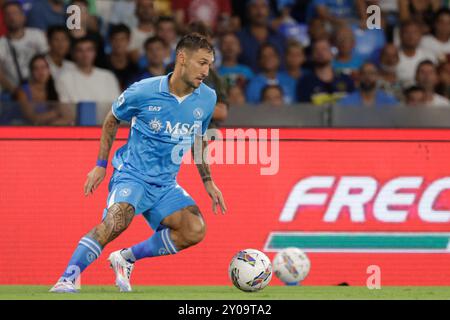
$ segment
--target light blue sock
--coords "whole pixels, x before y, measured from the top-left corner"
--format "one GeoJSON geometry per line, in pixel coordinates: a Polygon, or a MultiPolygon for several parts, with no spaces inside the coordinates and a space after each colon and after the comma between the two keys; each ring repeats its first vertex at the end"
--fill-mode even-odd
{"type": "Polygon", "coordinates": [[[171,254],[176,254],[178,250],[173,242],[170,237],[170,229],[167,228],[160,231],[155,232],[152,237],[140,243],[135,245],[128,249],[125,249],[122,255],[126,259],[130,262],[133,262],[142,258],[159,256],[171,254]],[[129,254],[131,250],[132,255],[129,254]]]}
{"type": "Polygon", "coordinates": [[[100,244],[95,240],[89,237],[85,236],[80,241],[71,258],[65,271],[62,276],[63,279],[68,280],[75,282],[78,277],[84,270],[88,266],[98,258],[102,252],[102,248],[100,244]]]}

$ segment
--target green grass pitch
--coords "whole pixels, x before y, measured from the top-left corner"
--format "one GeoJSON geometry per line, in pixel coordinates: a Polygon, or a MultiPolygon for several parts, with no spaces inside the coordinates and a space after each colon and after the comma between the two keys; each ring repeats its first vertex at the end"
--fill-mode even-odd
{"type": "Polygon", "coordinates": [[[81,292],[77,294],[48,294],[49,286],[0,286],[0,300],[13,299],[38,300],[63,300],[68,299],[91,300],[123,300],[127,299],[162,300],[213,300],[218,299],[229,300],[304,299],[330,300],[339,299],[361,299],[365,300],[380,299],[441,299],[450,300],[450,287],[383,287],[377,290],[370,290],[365,287],[313,286],[298,286],[292,287],[270,286],[259,292],[253,293],[245,293],[231,286],[133,286],[133,292],[120,294],[114,286],[83,286],[81,292]]]}

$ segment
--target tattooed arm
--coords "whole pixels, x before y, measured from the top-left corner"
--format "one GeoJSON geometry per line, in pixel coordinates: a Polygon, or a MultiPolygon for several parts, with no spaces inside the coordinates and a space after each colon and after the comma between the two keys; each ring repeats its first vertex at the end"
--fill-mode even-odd
{"type": "MultiPolygon", "coordinates": [[[[117,132],[120,122],[119,120],[115,118],[111,111],[107,115],[104,121],[103,125],[101,138],[100,143],[100,149],[98,155],[98,160],[108,160],[109,154],[117,132]]],[[[87,174],[87,179],[84,186],[84,192],[85,196],[93,193],[103,180],[106,174],[106,168],[96,166],[87,174]]]]}
{"type": "Polygon", "coordinates": [[[207,159],[202,156],[207,154],[208,141],[205,141],[201,136],[197,136],[194,144],[192,149],[194,158],[198,171],[203,182],[206,190],[209,195],[213,201],[213,212],[217,214],[217,205],[219,205],[223,214],[227,211],[226,206],[221,192],[212,180],[209,164],[207,163],[207,159]]]}

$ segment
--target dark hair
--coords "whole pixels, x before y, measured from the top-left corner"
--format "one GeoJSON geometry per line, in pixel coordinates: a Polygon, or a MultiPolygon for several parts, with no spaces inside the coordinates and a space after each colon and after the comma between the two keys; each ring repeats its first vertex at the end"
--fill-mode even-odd
{"type": "Polygon", "coordinates": [[[155,24],[157,27],[160,23],[169,22],[175,24],[176,24],[175,19],[171,16],[160,16],[157,20],[155,24]]]}
{"type": "Polygon", "coordinates": [[[8,1],[3,4],[2,9],[4,12],[8,7],[12,6],[16,6],[19,7],[19,8],[23,13],[24,11],[21,1],[12,0],[10,1],[8,1]]]}
{"type": "MultiPolygon", "coordinates": [[[[53,78],[51,74],[46,84],[46,90],[47,100],[50,101],[59,101],[59,97],[55,87],[55,83],[53,78]]],[[[48,63],[45,55],[41,54],[36,54],[38,55],[34,55],[30,61],[29,65],[30,75],[32,74],[32,71],[34,63],[38,60],[44,60],[48,67],[48,63]]]]}
{"type": "Polygon", "coordinates": [[[80,2],[84,4],[85,4],[88,8],[89,4],[88,0],[72,0],[71,3],[72,4],[76,2],[80,2]]]}
{"type": "Polygon", "coordinates": [[[272,89],[276,89],[280,91],[280,92],[283,97],[284,93],[282,87],[280,85],[276,85],[275,84],[271,85],[267,85],[262,89],[261,94],[260,100],[262,101],[264,97],[264,96],[268,90],[272,89]]]}
{"type": "Polygon", "coordinates": [[[407,87],[403,92],[403,93],[406,98],[410,94],[417,91],[421,91],[423,92],[425,91],[424,88],[418,85],[414,85],[407,87]]]}
{"type": "Polygon", "coordinates": [[[95,40],[88,36],[83,36],[85,37],[77,38],[72,39],[72,50],[74,50],[76,46],[77,46],[82,43],[87,42],[91,42],[94,46],[95,50],[97,48],[97,44],[95,40]]]}
{"type": "Polygon", "coordinates": [[[152,36],[152,37],[147,38],[143,45],[144,49],[148,49],[146,48],[151,44],[158,43],[158,42],[162,44],[165,48],[167,46],[166,42],[160,37],[156,36],[152,36]]]}
{"type": "Polygon", "coordinates": [[[200,34],[196,33],[189,33],[181,38],[176,47],[176,53],[177,53],[181,50],[185,49],[190,50],[195,50],[204,49],[208,51],[208,52],[212,52],[214,56],[215,52],[213,46],[208,41],[206,37],[200,34]]]}
{"type": "Polygon", "coordinates": [[[416,26],[420,29],[422,25],[420,22],[412,19],[404,21],[400,25],[400,30],[401,32],[405,30],[404,29],[412,25],[415,26],[416,26]]]}
{"type": "Polygon", "coordinates": [[[126,25],[121,23],[122,24],[118,24],[112,25],[109,31],[109,39],[111,39],[116,35],[120,33],[126,33],[129,38],[131,34],[130,28],[126,25]]]}
{"type": "Polygon", "coordinates": [[[438,18],[442,15],[450,15],[450,9],[448,8],[443,7],[439,9],[434,15],[434,22],[436,22],[438,18]]]}
{"type": "Polygon", "coordinates": [[[188,29],[190,33],[195,33],[199,34],[204,37],[209,38],[207,37],[212,38],[214,35],[212,29],[209,27],[204,23],[200,21],[193,21],[195,22],[191,22],[188,26],[188,29]]]}
{"type": "Polygon", "coordinates": [[[425,60],[424,60],[419,63],[416,68],[415,75],[417,76],[419,70],[422,66],[427,65],[431,65],[435,71],[437,71],[437,67],[436,66],[431,60],[427,59],[425,60]]]}
{"type": "Polygon", "coordinates": [[[59,25],[51,25],[53,26],[49,26],[46,33],[47,37],[47,39],[51,39],[52,38],[54,34],[59,32],[64,33],[70,40],[70,35],[68,30],[66,27],[59,25]]]}
{"type": "Polygon", "coordinates": [[[273,45],[269,43],[263,43],[260,47],[258,51],[258,61],[260,61],[261,60],[263,51],[268,48],[272,48],[274,50],[278,57],[280,57],[280,55],[278,49],[273,45]]]}

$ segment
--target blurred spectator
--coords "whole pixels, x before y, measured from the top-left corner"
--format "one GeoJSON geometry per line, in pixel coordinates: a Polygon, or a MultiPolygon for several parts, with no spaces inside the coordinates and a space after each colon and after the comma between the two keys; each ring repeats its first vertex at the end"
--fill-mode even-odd
{"type": "Polygon", "coordinates": [[[412,84],[414,82],[415,72],[419,63],[424,60],[431,59],[434,63],[434,56],[429,52],[419,47],[422,36],[422,32],[418,23],[412,20],[402,23],[400,32],[401,40],[401,48],[399,54],[399,63],[397,66],[397,79],[404,85],[412,84]]]}
{"type": "Polygon", "coordinates": [[[349,21],[353,22],[357,21],[362,24],[365,23],[365,11],[366,7],[365,4],[365,0],[342,0],[338,1],[334,0],[312,0],[311,6],[314,12],[315,16],[332,24],[337,24],[341,23],[345,21],[349,21]]]}
{"type": "Polygon", "coordinates": [[[47,31],[47,39],[49,47],[49,50],[46,56],[50,69],[53,79],[57,81],[60,75],[63,71],[72,70],[75,68],[75,64],[71,61],[67,60],[66,58],[69,53],[70,49],[70,36],[68,30],[63,26],[50,26],[47,31]]]}
{"type": "Polygon", "coordinates": [[[71,36],[73,42],[78,39],[86,38],[90,38],[95,44],[96,50],[96,55],[95,65],[102,68],[106,67],[106,57],[104,49],[105,46],[103,36],[98,32],[98,28],[95,24],[96,17],[89,14],[88,6],[89,2],[86,0],[72,0],[70,4],[80,7],[81,15],[80,19],[81,21],[80,28],[71,29],[69,32],[71,36]]]}
{"type": "Polygon", "coordinates": [[[235,34],[231,32],[222,35],[220,42],[220,48],[222,55],[222,63],[218,70],[219,75],[223,78],[227,86],[231,86],[236,84],[244,88],[254,75],[252,71],[248,66],[238,63],[238,57],[241,52],[241,48],[239,40],[235,34]]]}
{"type": "Polygon", "coordinates": [[[183,29],[182,27],[187,25],[192,22],[196,22],[200,21],[204,23],[213,30],[216,30],[218,23],[226,23],[230,20],[231,14],[231,5],[230,0],[173,0],[172,5],[173,13],[178,25],[183,29]]]}
{"type": "Polygon", "coordinates": [[[258,72],[258,53],[260,50],[260,46],[265,43],[269,43],[276,48],[280,55],[284,56],[284,48],[285,44],[284,39],[279,33],[272,31],[269,27],[269,6],[267,0],[249,0],[247,3],[247,9],[249,20],[249,25],[238,32],[238,37],[240,41],[242,49],[242,52],[239,59],[240,63],[247,65],[255,72],[258,72]]]}
{"type": "Polygon", "coordinates": [[[355,39],[354,54],[360,56],[364,61],[371,60],[378,56],[380,51],[386,43],[386,38],[385,33],[383,29],[368,29],[367,26],[362,27],[358,26],[352,26],[353,34],[355,39]]]}
{"type": "Polygon", "coordinates": [[[450,99],[450,62],[444,62],[446,63],[441,63],[438,67],[438,72],[439,80],[438,84],[436,88],[436,92],[441,95],[447,98],[448,99],[450,99]]]}
{"type": "Polygon", "coordinates": [[[405,105],[407,106],[416,107],[421,107],[425,106],[426,103],[425,98],[425,91],[422,87],[415,85],[409,87],[404,90],[405,105]]]}
{"type": "Polygon", "coordinates": [[[97,5],[102,6],[102,16],[108,15],[109,17],[108,22],[113,25],[122,24],[126,24],[130,29],[136,27],[138,23],[138,20],[136,16],[136,0],[115,0],[113,1],[102,1],[97,5]]]}
{"type": "Polygon", "coordinates": [[[444,106],[446,107],[450,106],[450,103],[448,99],[436,93],[435,90],[438,83],[438,77],[436,67],[433,62],[429,60],[425,60],[420,63],[417,68],[416,73],[416,84],[424,88],[425,94],[425,105],[432,107],[440,107],[444,106]]]}
{"type": "Polygon", "coordinates": [[[340,99],[348,93],[354,91],[354,84],[352,79],[348,76],[344,74],[335,74],[332,67],[332,60],[333,58],[329,41],[325,39],[315,41],[312,47],[312,54],[313,70],[300,78],[297,85],[297,94],[299,102],[308,102],[317,105],[321,105],[333,103],[340,99]]]}
{"type": "Polygon", "coordinates": [[[265,87],[264,87],[261,94],[261,102],[270,106],[276,107],[280,107],[284,105],[283,93],[283,89],[278,85],[269,85],[265,87]]]}
{"type": "Polygon", "coordinates": [[[352,76],[352,74],[358,71],[364,61],[362,57],[355,53],[355,40],[353,32],[349,25],[344,24],[339,26],[336,30],[334,37],[334,43],[338,51],[333,61],[333,68],[335,72],[340,72],[352,76]]]}
{"type": "Polygon", "coordinates": [[[6,35],[6,30],[7,32],[6,26],[4,21],[3,12],[3,8],[4,0],[0,0],[0,37],[6,35]]]}
{"type": "Polygon", "coordinates": [[[74,124],[74,115],[70,112],[68,108],[63,108],[58,102],[59,98],[55,88],[55,84],[50,72],[50,68],[44,55],[35,55],[30,62],[30,78],[28,82],[22,84],[17,93],[17,99],[19,103],[23,117],[30,123],[36,125],[69,125],[74,124]]]}
{"type": "Polygon", "coordinates": [[[68,103],[76,103],[86,101],[104,103],[110,103],[119,96],[120,92],[119,84],[113,73],[108,70],[95,67],[94,64],[96,52],[95,43],[92,39],[87,38],[76,39],[73,45],[72,54],[76,67],[74,70],[62,73],[59,80],[56,85],[57,90],[61,102],[68,103]]]}
{"type": "Polygon", "coordinates": [[[394,44],[386,44],[382,50],[380,55],[379,72],[380,76],[379,81],[379,88],[383,90],[387,93],[394,96],[399,100],[401,100],[403,96],[403,89],[401,84],[397,78],[397,66],[399,62],[399,52],[397,48],[394,44]]]}
{"type": "Polygon", "coordinates": [[[131,39],[129,49],[131,52],[131,56],[134,62],[138,62],[140,56],[144,55],[144,42],[150,37],[154,35],[155,30],[154,23],[156,19],[156,14],[154,10],[154,5],[153,0],[136,0],[136,9],[135,13],[138,20],[138,25],[131,30],[131,39]]]}
{"type": "Polygon", "coordinates": [[[165,41],[169,48],[170,52],[168,56],[164,61],[165,65],[167,65],[174,62],[176,53],[175,52],[176,46],[178,42],[177,26],[173,17],[166,16],[162,16],[157,19],[156,25],[156,36],[160,37],[165,41]]]}
{"type": "Polygon", "coordinates": [[[429,33],[432,27],[433,23],[434,15],[439,9],[441,4],[441,0],[399,0],[399,15],[401,23],[411,20],[413,20],[417,22],[421,28],[424,34],[429,33]]]}
{"type": "Polygon", "coordinates": [[[238,85],[233,85],[229,87],[227,91],[228,99],[230,106],[241,106],[245,104],[246,104],[245,94],[242,88],[238,85]]]}
{"type": "Polygon", "coordinates": [[[66,22],[66,15],[64,1],[62,0],[35,0],[32,4],[31,8],[27,15],[27,26],[40,29],[45,31],[51,26],[65,26],[66,22]]]}
{"type": "Polygon", "coordinates": [[[424,49],[430,52],[434,55],[436,61],[440,60],[441,61],[447,60],[447,55],[450,54],[450,10],[447,8],[442,8],[436,13],[434,23],[433,34],[425,35],[422,39],[420,46],[424,49]]]}
{"type": "Polygon", "coordinates": [[[291,103],[295,101],[295,82],[285,73],[279,72],[280,62],[280,57],[275,47],[270,44],[266,44],[261,46],[261,47],[258,59],[262,72],[254,76],[247,86],[246,93],[246,98],[249,103],[257,103],[261,102],[261,94],[264,87],[268,85],[278,85],[283,88],[284,96],[284,101],[287,103],[291,103]]]}
{"type": "Polygon", "coordinates": [[[109,35],[109,41],[111,45],[111,53],[106,58],[107,64],[106,68],[114,73],[118,80],[120,85],[121,91],[123,91],[136,80],[139,74],[139,70],[138,65],[132,62],[128,54],[128,48],[130,40],[131,31],[127,26],[123,24],[113,25],[110,30],[109,35]]]}
{"type": "Polygon", "coordinates": [[[290,40],[287,44],[285,57],[286,69],[286,74],[290,77],[292,82],[294,83],[293,86],[294,93],[292,94],[295,96],[295,92],[297,85],[298,81],[302,75],[302,66],[305,61],[305,57],[304,53],[303,48],[299,42],[290,40]]]}
{"type": "Polygon", "coordinates": [[[306,69],[313,69],[313,64],[311,60],[312,51],[312,47],[313,43],[317,41],[322,39],[331,40],[331,36],[326,26],[326,24],[322,19],[315,18],[310,21],[308,25],[308,35],[309,37],[308,42],[308,46],[304,47],[304,52],[307,59],[303,67],[306,69]]]}
{"type": "Polygon", "coordinates": [[[172,0],[154,0],[154,6],[157,13],[161,16],[171,16],[173,15],[172,4],[172,0]]]}
{"type": "Polygon", "coordinates": [[[41,30],[32,28],[25,28],[26,17],[20,3],[16,1],[11,1],[4,4],[3,9],[5,22],[7,29],[7,33],[5,37],[0,38],[0,72],[2,76],[1,86],[6,90],[12,92],[22,83],[26,81],[29,75],[29,63],[35,54],[44,53],[47,51],[47,43],[45,35],[41,30]]]}
{"type": "Polygon", "coordinates": [[[273,29],[276,30],[287,39],[296,40],[304,46],[309,45],[308,30],[307,25],[304,23],[300,24],[297,20],[294,19],[293,15],[295,12],[295,8],[296,2],[304,2],[306,1],[284,0],[277,0],[277,9],[279,13],[278,17],[272,20],[271,24],[273,29]]]}
{"type": "Polygon", "coordinates": [[[141,80],[146,78],[158,76],[166,74],[166,69],[164,61],[168,54],[168,47],[164,40],[156,36],[147,39],[144,44],[145,52],[147,60],[147,69],[140,72],[138,80],[141,80]]]}
{"type": "Polygon", "coordinates": [[[384,22],[384,27],[381,27],[385,33],[386,38],[388,43],[393,41],[394,31],[398,24],[399,20],[398,0],[375,0],[373,4],[377,5],[381,8],[382,18],[382,22],[384,22]]]}
{"type": "Polygon", "coordinates": [[[381,107],[394,106],[398,104],[398,100],[394,97],[377,88],[377,84],[379,76],[376,66],[370,62],[366,62],[361,67],[359,71],[359,90],[356,91],[348,95],[338,102],[339,106],[368,107],[381,107]]]}

